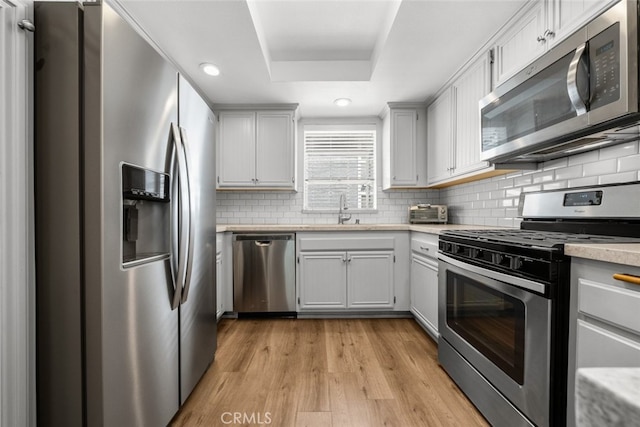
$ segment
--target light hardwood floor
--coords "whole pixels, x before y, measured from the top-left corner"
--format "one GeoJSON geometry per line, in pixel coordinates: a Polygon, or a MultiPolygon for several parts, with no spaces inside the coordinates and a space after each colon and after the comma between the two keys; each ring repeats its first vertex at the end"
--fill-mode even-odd
{"type": "Polygon", "coordinates": [[[223,319],[219,324],[217,358],[174,419],[171,426],[232,426],[245,425],[289,427],[300,426],[336,427],[413,426],[488,426],[484,419],[437,363],[437,346],[412,319],[326,319],[321,320],[293,319],[223,319]]]}

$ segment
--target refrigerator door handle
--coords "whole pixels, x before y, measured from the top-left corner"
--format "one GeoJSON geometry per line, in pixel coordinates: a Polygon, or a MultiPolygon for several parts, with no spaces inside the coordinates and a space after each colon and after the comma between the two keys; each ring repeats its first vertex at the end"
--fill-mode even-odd
{"type": "Polygon", "coordinates": [[[187,251],[185,255],[185,273],[184,284],[181,293],[181,302],[184,303],[187,301],[191,282],[191,275],[193,263],[194,241],[194,228],[192,212],[193,212],[193,199],[191,194],[192,184],[189,175],[189,168],[188,161],[189,155],[188,142],[186,130],[180,126],[180,136],[182,143],[182,148],[184,156],[186,183],[187,198],[188,218],[188,226],[187,230],[188,236],[188,242],[187,251]]]}
{"type": "Polygon", "coordinates": [[[186,274],[186,253],[189,242],[188,239],[189,204],[186,198],[188,194],[187,181],[187,174],[182,141],[178,127],[172,122],[170,132],[173,145],[172,152],[171,169],[173,176],[172,193],[172,222],[171,242],[172,250],[171,267],[174,293],[171,299],[171,305],[172,309],[176,309],[180,303],[182,295],[182,290],[186,274]]]}

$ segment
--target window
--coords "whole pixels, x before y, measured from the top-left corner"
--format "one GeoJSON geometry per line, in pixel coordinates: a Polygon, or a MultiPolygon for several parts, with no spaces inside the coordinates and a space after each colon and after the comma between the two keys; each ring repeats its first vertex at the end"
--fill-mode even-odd
{"type": "Polygon", "coordinates": [[[314,126],[306,125],[304,132],[304,210],[317,211],[335,211],[339,209],[340,196],[345,195],[346,205],[351,211],[376,210],[376,176],[375,165],[376,125],[339,126],[319,125],[314,126]]]}

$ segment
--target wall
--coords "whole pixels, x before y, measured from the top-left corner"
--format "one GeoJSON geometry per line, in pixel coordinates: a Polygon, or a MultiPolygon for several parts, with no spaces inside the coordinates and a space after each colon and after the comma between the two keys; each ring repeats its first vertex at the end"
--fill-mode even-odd
{"type": "Polygon", "coordinates": [[[35,295],[33,205],[33,149],[32,82],[33,34],[17,28],[16,23],[23,19],[33,20],[32,0],[0,0],[0,94],[0,185],[0,268],[0,427],[36,426],[35,351],[35,295]]]}
{"type": "MultiPolygon", "coordinates": [[[[640,143],[632,142],[543,163],[537,170],[519,171],[496,177],[439,190],[408,190],[378,191],[378,212],[353,214],[353,220],[359,217],[362,223],[407,223],[407,206],[418,202],[449,205],[449,223],[460,224],[518,227],[521,219],[517,218],[517,207],[520,193],[524,191],[534,191],[633,181],[640,180],[640,143]]],[[[337,213],[302,213],[303,193],[268,191],[264,192],[250,191],[234,192],[218,191],[217,224],[329,224],[337,222],[337,213]]]]}
{"type": "Polygon", "coordinates": [[[638,142],[631,142],[543,163],[534,171],[521,171],[476,182],[456,186],[441,190],[440,199],[442,203],[449,205],[449,218],[451,223],[496,226],[519,226],[521,220],[517,218],[517,208],[520,193],[524,191],[534,191],[633,181],[640,180],[640,154],[638,142]]]}
{"type": "MultiPolygon", "coordinates": [[[[218,224],[330,224],[337,223],[338,204],[336,199],[336,211],[332,213],[307,213],[302,211],[303,201],[303,192],[263,191],[217,191],[217,210],[216,215],[218,224]]],[[[356,218],[360,219],[361,223],[408,223],[408,206],[417,202],[439,204],[439,190],[397,190],[384,192],[379,188],[377,194],[378,212],[362,213],[352,213],[352,219],[348,223],[354,223],[356,218]]]]}

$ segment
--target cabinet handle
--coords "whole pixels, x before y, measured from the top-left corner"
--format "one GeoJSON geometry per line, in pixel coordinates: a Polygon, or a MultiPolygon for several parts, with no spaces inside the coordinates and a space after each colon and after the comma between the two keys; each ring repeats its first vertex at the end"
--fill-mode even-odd
{"type": "Polygon", "coordinates": [[[640,285],[640,277],[638,276],[626,274],[621,274],[617,273],[613,275],[614,279],[637,285],[640,285]]]}
{"type": "Polygon", "coordinates": [[[420,246],[420,249],[423,250],[424,250],[428,252],[429,250],[429,248],[427,247],[420,246]]]}
{"type": "Polygon", "coordinates": [[[547,29],[544,33],[543,35],[537,37],[537,41],[540,42],[545,42],[549,39],[553,38],[555,36],[555,32],[551,31],[552,30],[547,29]]]}

